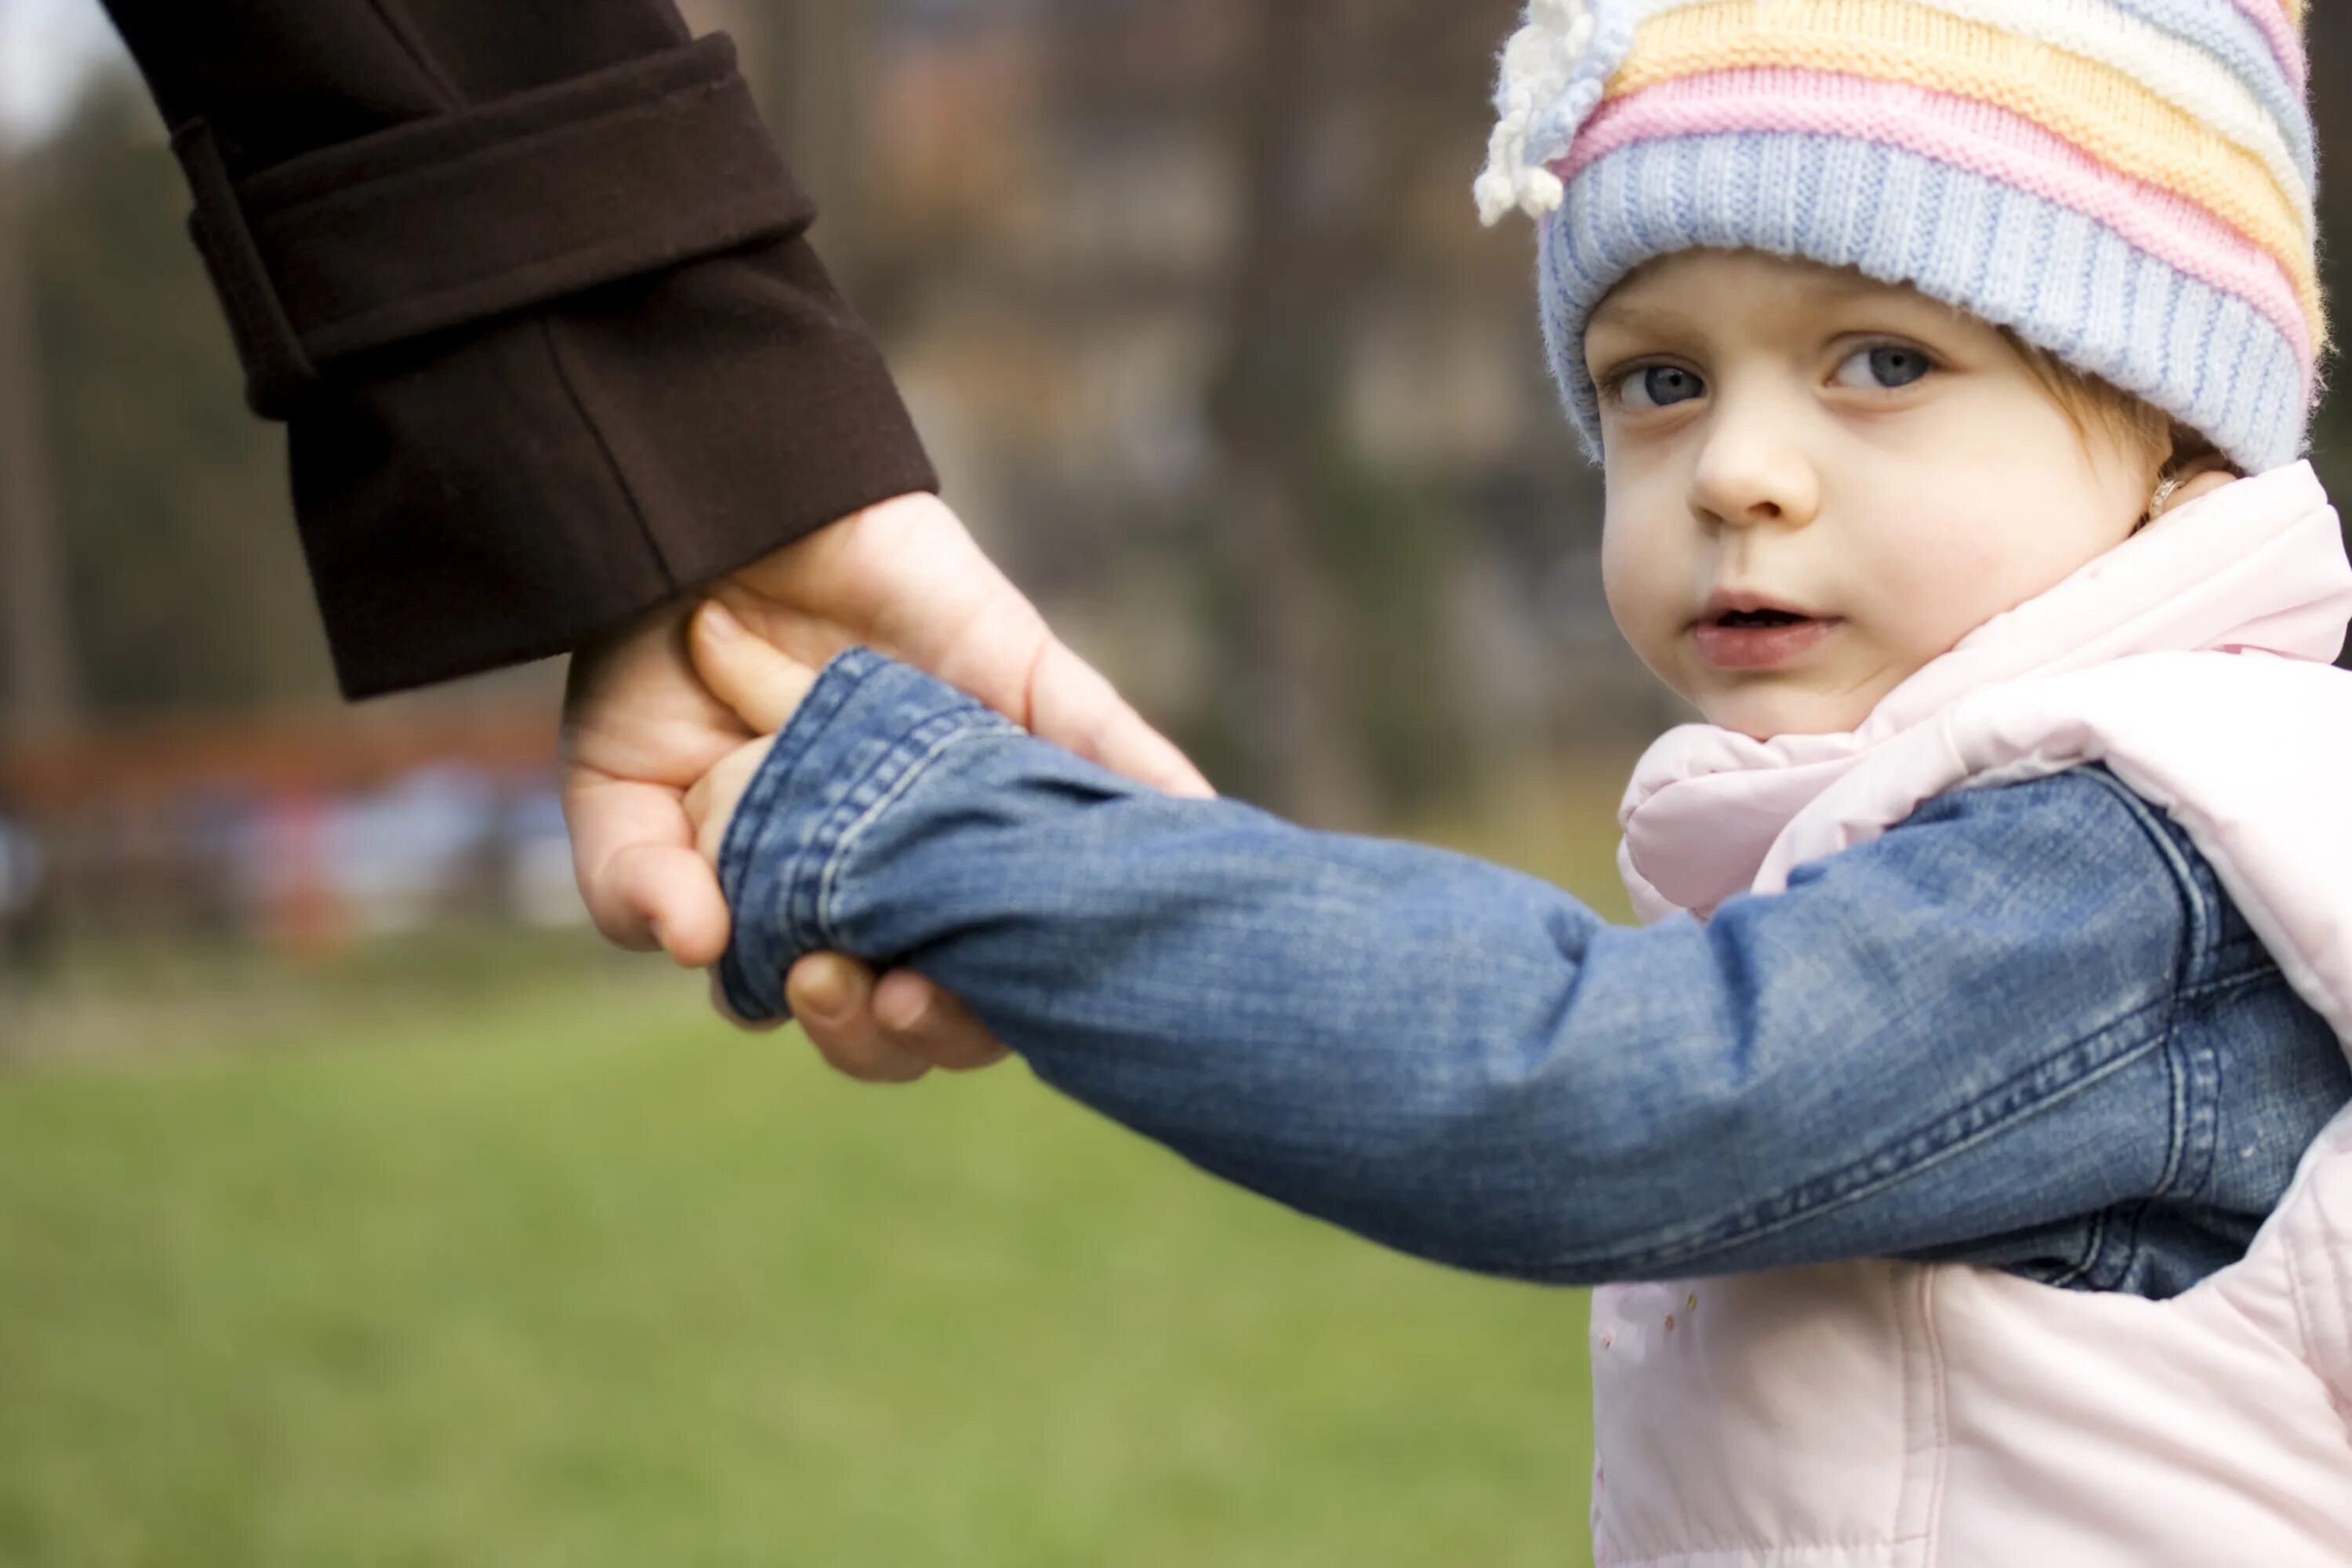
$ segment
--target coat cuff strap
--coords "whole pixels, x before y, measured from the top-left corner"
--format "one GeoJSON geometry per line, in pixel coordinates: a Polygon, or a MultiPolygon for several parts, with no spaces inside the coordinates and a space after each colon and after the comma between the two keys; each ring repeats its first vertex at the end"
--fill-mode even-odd
{"type": "Polygon", "coordinates": [[[806,228],[815,214],[762,125],[724,34],[619,67],[349,141],[234,181],[207,123],[182,127],[173,141],[196,199],[190,227],[230,321],[254,411],[283,419],[341,360],[806,228]]]}

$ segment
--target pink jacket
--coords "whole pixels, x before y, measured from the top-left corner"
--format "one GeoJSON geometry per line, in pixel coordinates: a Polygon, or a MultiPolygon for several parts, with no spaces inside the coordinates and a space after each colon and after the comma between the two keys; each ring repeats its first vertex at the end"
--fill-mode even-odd
{"type": "MultiPolygon", "coordinates": [[[[2145,1568],[2242,1563],[2287,1568],[2352,1564],[2352,1108],[2325,1131],[2244,1258],[2169,1301],[2063,1290],[1983,1268],[1868,1261],[1598,1292],[1591,1322],[1597,1436],[1593,1531],[1600,1563],[1811,1568],[2145,1568]]],[[[2306,464],[2233,484],[2167,517],[2033,601],[1989,623],[1902,685],[1852,734],[1755,741],[1701,725],[1670,732],[1643,760],[1625,800],[1621,866],[1645,918],[1680,908],[1705,913],[1739,890],[1777,891],[1794,867],[1876,836],[1943,791],[2018,781],[2096,760],[2183,826],[2297,992],[2352,1043],[2352,677],[2331,668],[2352,615],[2352,578],[2336,514],[2306,464]]]]}

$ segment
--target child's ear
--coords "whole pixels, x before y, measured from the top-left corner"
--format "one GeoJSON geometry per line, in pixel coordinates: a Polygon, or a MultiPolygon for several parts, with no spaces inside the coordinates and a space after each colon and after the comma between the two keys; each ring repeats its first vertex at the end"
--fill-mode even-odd
{"type": "Polygon", "coordinates": [[[755,733],[771,733],[782,729],[814,683],[815,673],[754,634],[718,599],[710,599],[697,611],[689,626],[688,649],[697,673],[715,696],[730,706],[755,733]]]}
{"type": "Polygon", "coordinates": [[[2200,468],[2185,479],[2181,479],[2151,507],[2150,521],[2233,482],[2240,477],[2232,468],[2221,466],[2200,468]]]}

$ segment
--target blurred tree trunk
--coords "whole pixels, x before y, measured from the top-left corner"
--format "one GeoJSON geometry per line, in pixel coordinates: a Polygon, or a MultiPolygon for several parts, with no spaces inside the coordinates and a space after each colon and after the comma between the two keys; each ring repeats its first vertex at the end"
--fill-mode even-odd
{"type": "MultiPolygon", "coordinates": [[[[2338,176],[2338,160],[2352,144],[2352,95],[2324,86],[2310,96],[2320,146],[2322,175],[2319,187],[2322,279],[2326,295],[2338,310],[2352,287],[2352,251],[2345,238],[2352,230],[2352,189],[2338,176]]],[[[2341,497],[2352,477],[2352,408],[2339,396],[2322,405],[2315,436],[2314,461],[2333,492],[2341,497]]],[[[2308,50],[2322,75],[2336,62],[2352,61],[2352,13],[2339,6],[2311,7],[2305,21],[2308,50]]]]}
{"type": "MultiPolygon", "coordinates": [[[[1282,809],[1320,826],[1365,827],[1410,790],[1407,780],[1376,760],[1378,732],[1405,727],[1424,752],[1459,744],[1441,695],[1400,693],[1397,681],[1435,681],[1433,632],[1447,554],[1438,540],[1399,552],[1372,513],[1413,509],[1379,454],[1359,449],[1344,425],[1352,336],[1379,314],[1381,296],[1421,297],[1400,208],[1430,159],[1475,154],[1492,20],[1475,7],[1432,6],[1420,0],[1295,0],[1247,9],[1256,34],[1239,53],[1238,159],[1247,195],[1218,373],[1210,393],[1210,424],[1226,461],[1210,527],[1245,631],[1244,653],[1268,673],[1255,727],[1260,769],[1282,809]]],[[[1444,526],[1427,514],[1402,520],[1406,533],[1444,526]]],[[[1424,763],[1411,771],[1439,778],[1454,770],[1424,763]]]]}
{"type": "MultiPolygon", "coordinates": [[[[2352,218],[2352,195],[2340,179],[2330,179],[2335,158],[2352,146],[2352,97],[2335,87],[2317,87],[2310,100],[2322,154],[2321,223],[2322,235],[2343,236],[2342,218],[2352,218]]],[[[2311,6],[2305,23],[2308,51],[2319,75],[2352,58],[2352,13],[2340,6],[2311,6]]],[[[2323,261],[2333,295],[2341,300],[2344,287],[2352,285],[2352,254],[2337,245],[2323,247],[2323,261]]]]}
{"type": "Polygon", "coordinates": [[[1375,796],[1356,720],[1360,710],[1345,606],[1319,538],[1318,514],[1344,440],[1336,406],[1345,335],[1364,277],[1358,238],[1370,171],[1352,162],[1368,151],[1348,122],[1347,71],[1337,43],[1341,0],[1295,0],[1251,8],[1256,36],[1238,53],[1237,158],[1245,191],[1240,241],[1223,310],[1223,347],[1208,393],[1208,423],[1220,453],[1202,501],[1207,533],[1238,634],[1223,688],[1241,707],[1235,728],[1252,784],[1276,810],[1321,827],[1363,828],[1377,816],[1375,796]]]}
{"type": "Polygon", "coordinates": [[[26,228],[19,155],[0,145],[0,641],[5,643],[7,704],[0,712],[0,731],[11,739],[63,729],[77,718],[79,699],[46,424],[30,284],[23,243],[26,228]]]}
{"type": "Polygon", "coordinates": [[[814,243],[845,295],[854,300],[860,258],[859,188],[868,156],[868,133],[876,81],[874,42],[876,8],[870,0],[766,0],[757,5],[760,36],[749,62],[762,90],[768,120],[792,167],[821,208],[814,243]]]}
{"type": "MultiPolygon", "coordinates": [[[[2337,175],[2338,160],[2352,144],[2352,96],[2330,88],[2321,88],[2310,96],[2320,150],[2319,219],[2323,288],[2340,321],[2341,303],[2352,295],[2352,247],[2345,240],[2352,231],[2352,187],[2337,175]]],[[[2314,466],[2332,495],[2341,499],[2352,494],[2352,401],[2339,395],[2327,397],[2316,413],[2311,456],[2314,466]]],[[[2352,13],[2339,6],[2315,6],[2305,18],[2307,49],[2320,74],[2352,58],[2352,13]]],[[[2352,545],[2352,510],[2347,510],[2345,524],[2347,545],[2352,545]]],[[[2337,662],[2352,668],[2352,642],[2337,662]]]]}

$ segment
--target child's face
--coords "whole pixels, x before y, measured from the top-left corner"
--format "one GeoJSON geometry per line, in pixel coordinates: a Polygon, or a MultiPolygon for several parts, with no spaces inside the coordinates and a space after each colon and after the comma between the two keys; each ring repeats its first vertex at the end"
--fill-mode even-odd
{"type": "Polygon", "coordinates": [[[1990,617],[2038,595],[2131,534],[2156,479],[2151,456],[2097,428],[2080,431],[1997,330],[1918,293],[1816,265],[1747,252],[1692,251],[1648,264],[1605,300],[1584,335],[1586,359],[1601,394],[1607,492],[1603,570],[1612,616],[1648,666],[1716,724],[1754,736],[1853,730],[1894,687],[1990,617]]]}

